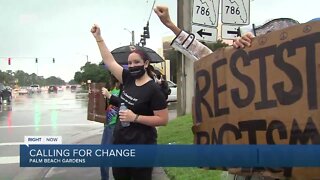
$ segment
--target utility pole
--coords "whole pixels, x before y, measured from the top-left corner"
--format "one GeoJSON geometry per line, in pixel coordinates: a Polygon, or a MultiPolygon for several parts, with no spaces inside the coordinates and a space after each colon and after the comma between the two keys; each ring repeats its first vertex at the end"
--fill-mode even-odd
{"type": "MultiPolygon", "coordinates": [[[[177,116],[185,115],[187,113],[191,113],[192,111],[192,98],[194,95],[194,80],[193,61],[187,59],[187,57],[180,53],[179,52],[178,69],[178,74],[177,79],[178,87],[181,87],[178,91],[177,116]]],[[[191,32],[192,1],[181,0],[177,0],[177,14],[177,24],[180,28],[189,32],[191,32]]]]}

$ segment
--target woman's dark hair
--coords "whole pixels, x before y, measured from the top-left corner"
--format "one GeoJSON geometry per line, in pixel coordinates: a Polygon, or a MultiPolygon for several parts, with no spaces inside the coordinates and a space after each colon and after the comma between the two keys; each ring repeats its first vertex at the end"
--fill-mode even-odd
{"type": "Polygon", "coordinates": [[[156,76],[158,80],[159,78],[160,80],[162,73],[160,71],[155,69],[154,66],[153,67],[150,63],[148,67],[148,68],[150,71],[151,73],[152,71],[151,75],[153,76],[151,76],[148,74],[151,78],[155,78],[153,77],[156,76]]]}
{"type": "Polygon", "coordinates": [[[140,49],[135,49],[129,54],[135,53],[139,55],[145,63],[148,59],[149,63],[149,64],[147,68],[146,69],[147,73],[150,77],[154,77],[152,75],[152,73],[149,66],[150,66],[150,59],[148,55],[144,50],[140,49]]]}

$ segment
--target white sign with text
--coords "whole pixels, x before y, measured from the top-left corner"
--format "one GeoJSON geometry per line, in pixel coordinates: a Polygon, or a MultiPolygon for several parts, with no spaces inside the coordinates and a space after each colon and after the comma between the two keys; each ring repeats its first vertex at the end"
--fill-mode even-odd
{"type": "Polygon", "coordinates": [[[222,13],[221,11],[222,16],[221,21],[222,19],[222,23],[231,24],[242,25],[246,25],[250,23],[250,0],[223,0],[222,3],[222,13]]]}
{"type": "Polygon", "coordinates": [[[204,25],[206,26],[217,27],[218,23],[219,9],[219,0],[194,0],[193,6],[193,10],[192,23],[195,24],[204,25]]]}
{"type": "Polygon", "coordinates": [[[24,136],[24,142],[27,146],[31,144],[62,144],[62,136],[24,136]]]}

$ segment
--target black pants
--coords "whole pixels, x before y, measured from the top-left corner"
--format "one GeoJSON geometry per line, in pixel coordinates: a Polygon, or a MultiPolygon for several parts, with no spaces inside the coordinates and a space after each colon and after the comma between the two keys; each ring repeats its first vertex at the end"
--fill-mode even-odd
{"type": "Polygon", "coordinates": [[[126,168],[126,167],[121,168],[117,167],[113,167],[112,169],[113,173],[113,176],[115,180],[152,180],[152,172],[153,168],[134,168],[130,167],[126,168]]]}

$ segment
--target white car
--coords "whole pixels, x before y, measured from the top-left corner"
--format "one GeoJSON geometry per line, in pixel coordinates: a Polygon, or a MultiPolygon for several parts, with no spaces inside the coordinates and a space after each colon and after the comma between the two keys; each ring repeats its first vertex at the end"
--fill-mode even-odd
{"type": "Polygon", "coordinates": [[[167,81],[169,87],[171,91],[170,95],[168,95],[167,103],[168,102],[172,102],[177,101],[177,85],[171,81],[167,81]]]}
{"type": "Polygon", "coordinates": [[[41,89],[39,85],[38,84],[34,84],[30,86],[29,89],[29,93],[33,94],[34,93],[41,93],[41,89]]]}

